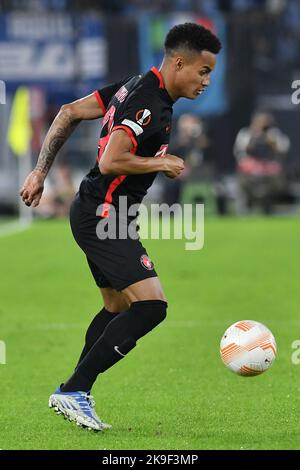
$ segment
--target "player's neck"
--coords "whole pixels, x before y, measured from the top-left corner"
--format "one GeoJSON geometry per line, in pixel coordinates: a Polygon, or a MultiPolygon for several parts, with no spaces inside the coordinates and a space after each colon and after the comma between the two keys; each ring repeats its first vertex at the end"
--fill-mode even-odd
{"type": "Polygon", "coordinates": [[[170,71],[164,62],[163,62],[159,70],[162,76],[164,83],[165,88],[168,93],[174,102],[175,102],[179,99],[180,95],[179,97],[178,95],[172,86],[172,79],[170,71]]]}

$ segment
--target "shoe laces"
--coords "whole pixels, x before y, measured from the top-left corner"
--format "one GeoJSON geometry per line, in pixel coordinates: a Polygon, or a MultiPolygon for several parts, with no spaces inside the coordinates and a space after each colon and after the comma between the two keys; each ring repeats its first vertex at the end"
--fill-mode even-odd
{"type": "Polygon", "coordinates": [[[88,394],[89,393],[85,393],[80,395],[80,399],[77,399],[78,402],[83,410],[87,410],[90,408],[94,408],[95,404],[95,401],[93,396],[88,394]]]}
{"type": "Polygon", "coordinates": [[[94,408],[96,403],[95,404],[95,400],[93,396],[88,394],[86,394],[86,396],[85,396],[87,401],[88,401],[91,407],[94,408]]]}

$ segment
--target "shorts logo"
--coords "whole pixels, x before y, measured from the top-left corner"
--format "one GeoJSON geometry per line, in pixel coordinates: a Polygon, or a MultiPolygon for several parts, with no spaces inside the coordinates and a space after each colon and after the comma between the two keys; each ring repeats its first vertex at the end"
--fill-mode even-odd
{"type": "Polygon", "coordinates": [[[142,255],[140,259],[142,265],[145,269],[149,270],[153,270],[154,268],[154,266],[152,262],[148,256],[146,255],[142,255]]]}
{"type": "Polygon", "coordinates": [[[136,119],[137,123],[144,127],[150,124],[152,118],[151,113],[151,111],[147,109],[142,109],[136,112],[136,119]]]}

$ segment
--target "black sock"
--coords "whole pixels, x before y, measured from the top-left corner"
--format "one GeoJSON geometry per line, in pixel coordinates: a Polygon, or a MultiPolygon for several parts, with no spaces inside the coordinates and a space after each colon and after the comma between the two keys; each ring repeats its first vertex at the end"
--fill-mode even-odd
{"type": "MultiPolygon", "coordinates": [[[[119,313],[114,313],[110,312],[104,307],[93,319],[87,330],[85,338],[85,344],[75,369],[76,370],[78,366],[83,359],[87,354],[98,339],[103,333],[106,327],[115,317],[119,313]]],[[[77,390],[85,390],[87,386],[85,382],[84,377],[79,378],[79,382],[78,386],[80,385],[84,388],[80,388],[77,390]]],[[[70,391],[74,391],[69,388],[67,382],[61,386],[61,391],[65,392],[70,391]]]]}
{"type": "Polygon", "coordinates": [[[159,300],[143,301],[133,302],[128,311],[118,314],[106,327],[103,333],[82,360],[73,374],[63,387],[61,391],[89,391],[99,374],[105,371],[125,356],[129,351],[135,347],[137,340],[149,332],[163,320],[166,316],[167,303],[159,300]]]}
{"type": "Polygon", "coordinates": [[[89,351],[94,344],[103,333],[105,329],[109,322],[115,318],[116,313],[111,313],[104,307],[94,318],[88,328],[86,333],[85,340],[85,344],[77,364],[76,369],[79,364],[89,351]]]}

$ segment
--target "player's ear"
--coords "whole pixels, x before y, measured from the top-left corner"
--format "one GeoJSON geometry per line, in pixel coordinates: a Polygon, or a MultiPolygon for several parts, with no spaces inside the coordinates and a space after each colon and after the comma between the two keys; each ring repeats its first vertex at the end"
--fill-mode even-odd
{"type": "Polygon", "coordinates": [[[182,69],[184,65],[184,58],[180,56],[181,57],[176,57],[175,62],[175,70],[178,71],[182,70],[182,69]]]}

